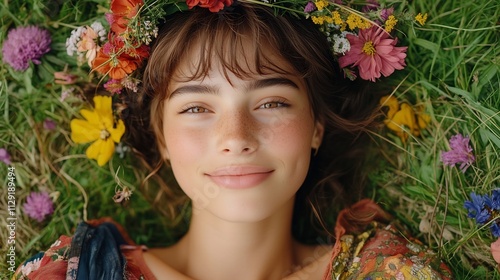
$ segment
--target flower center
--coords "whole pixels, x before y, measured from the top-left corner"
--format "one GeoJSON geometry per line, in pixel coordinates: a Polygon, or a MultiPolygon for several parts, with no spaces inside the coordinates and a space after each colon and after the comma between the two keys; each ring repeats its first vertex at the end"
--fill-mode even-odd
{"type": "Polygon", "coordinates": [[[110,133],[105,129],[104,129],[100,131],[100,139],[105,140],[110,137],[110,133]]]}
{"type": "Polygon", "coordinates": [[[366,41],[362,49],[362,51],[368,55],[374,55],[376,52],[372,41],[366,41]]]}

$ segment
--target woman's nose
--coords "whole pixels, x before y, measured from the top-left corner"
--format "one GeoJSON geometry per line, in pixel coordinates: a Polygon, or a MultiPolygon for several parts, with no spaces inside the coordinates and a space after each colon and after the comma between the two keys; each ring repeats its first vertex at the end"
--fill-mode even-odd
{"type": "Polygon", "coordinates": [[[243,111],[234,112],[226,114],[220,118],[216,135],[219,135],[219,151],[225,154],[237,155],[238,154],[250,154],[257,150],[258,146],[258,132],[256,120],[253,119],[250,113],[243,111]]]}

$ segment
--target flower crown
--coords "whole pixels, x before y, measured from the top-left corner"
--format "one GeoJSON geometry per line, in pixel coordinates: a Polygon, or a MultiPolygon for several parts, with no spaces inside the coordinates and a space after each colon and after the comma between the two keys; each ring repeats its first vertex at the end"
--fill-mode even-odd
{"type": "MultiPolygon", "coordinates": [[[[98,73],[99,83],[104,83],[104,88],[112,94],[120,93],[124,88],[137,93],[141,76],[138,70],[149,56],[149,46],[158,33],[158,23],[174,12],[185,11],[195,8],[205,8],[214,13],[220,12],[234,4],[233,1],[247,2],[274,8],[278,14],[288,13],[295,16],[308,18],[313,21],[324,34],[330,43],[331,49],[346,77],[352,80],[359,78],[374,82],[383,75],[387,77],[395,71],[405,68],[406,46],[397,46],[397,39],[390,36],[401,22],[424,24],[427,16],[419,13],[416,17],[409,13],[395,13],[393,7],[383,7],[374,0],[368,0],[364,5],[342,4],[340,0],[289,0],[283,1],[269,0],[144,0],[111,0],[110,11],[105,17],[110,30],[105,29],[102,22],[97,21],[88,26],[83,26],[73,30],[66,42],[67,52],[70,56],[76,55],[80,64],[87,63],[93,72],[98,73]]],[[[122,120],[114,116],[112,98],[107,96],[94,96],[94,111],[83,109],[79,111],[85,120],[75,118],[71,122],[71,137],[74,142],[83,144],[93,142],[86,150],[87,157],[95,159],[100,166],[108,162],[115,151],[115,143],[119,143],[122,136],[125,132],[125,126],[122,120]]],[[[393,117],[407,119],[407,115],[415,115],[412,109],[397,113],[399,107],[396,101],[393,117]]],[[[407,137],[399,124],[395,129],[403,137],[407,137]]],[[[417,127],[414,121],[406,125],[417,127]]],[[[418,134],[418,130],[412,130],[412,134],[418,134]]]]}
{"type": "MultiPolygon", "coordinates": [[[[383,7],[374,0],[369,0],[363,5],[342,4],[341,0],[319,0],[315,1],[301,0],[280,1],[256,0],[237,0],[271,7],[279,11],[310,18],[326,36],[331,45],[331,49],[346,77],[354,81],[357,77],[374,82],[383,75],[387,77],[397,70],[401,70],[406,66],[405,61],[407,47],[397,46],[397,38],[392,38],[391,34],[400,22],[425,23],[427,15],[417,14],[415,17],[409,13],[394,14],[394,8],[383,7]]],[[[158,24],[163,18],[176,11],[183,11],[199,7],[205,8],[215,13],[233,5],[235,0],[145,0],[111,0],[110,12],[106,14],[106,21],[110,30],[106,30],[101,22],[95,22],[89,26],[80,27],[72,31],[71,37],[67,39],[66,46],[69,55],[77,55],[80,62],[86,61],[92,70],[99,73],[102,81],[107,80],[103,86],[111,93],[119,93],[124,87],[136,91],[139,80],[135,72],[149,56],[149,45],[158,33],[158,24]]]]}

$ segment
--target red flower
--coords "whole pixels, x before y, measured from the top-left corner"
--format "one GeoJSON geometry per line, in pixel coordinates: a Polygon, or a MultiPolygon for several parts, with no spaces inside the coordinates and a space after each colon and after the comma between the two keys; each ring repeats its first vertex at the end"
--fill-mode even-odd
{"type": "Polygon", "coordinates": [[[127,26],[131,18],[136,16],[140,8],[143,4],[143,0],[112,0],[110,9],[112,13],[108,15],[107,18],[111,26],[111,30],[117,34],[121,34],[127,30],[127,26]]]}
{"type": "Polygon", "coordinates": [[[387,77],[393,73],[396,69],[401,70],[406,66],[405,61],[407,47],[396,47],[397,39],[391,39],[388,33],[382,28],[374,26],[372,28],[360,30],[358,36],[349,34],[346,36],[351,45],[351,49],[343,56],[339,58],[339,63],[341,67],[345,67],[349,65],[358,66],[359,70],[359,74],[362,79],[369,80],[375,82],[375,78],[380,78],[381,74],[387,77]]]}
{"type": "Polygon", "coordinates": [[[124,49],[124,45],[123,41],[116,39],[105,44],[99,51],[93,63],[92,68],[98,72],[104,74],[109,74],[110,78],[118,80],[124,78],[138,68],[149,55],[149,47],[145,45],[141,45],[140,47],[136,48],[124,49]],[[123,52],[117,52],[117,50],[123,50],[123,52]]]}
{"type": "Polygon", "coordinates": [[[212,12],[218,12],[224,8],[225,7],[232,5],[233,1],[234,0],[186,0],[186,4],[187,4],[189,9],[191,9],[196,6],[201,6],[199,7],[207,8],[212,12]]]}

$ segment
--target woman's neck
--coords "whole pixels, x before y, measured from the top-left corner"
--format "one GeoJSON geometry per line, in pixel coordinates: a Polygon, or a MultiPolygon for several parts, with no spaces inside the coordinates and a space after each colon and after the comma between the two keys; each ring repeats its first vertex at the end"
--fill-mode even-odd
{"type": "Polygon", "coordinates": [[[209,280],[214,279],[220,280],[229,279],[282,279],[286,274],[291,272],[292,268],[298,265],[294,243],[291,233],[291,224],[293,209],[293,201],[291,201],[274,214],[262,221],[248,223],[224,221],[206,211],[194,211],[189,231],[177,245],[179,250],[183,254],[184,266],[180,268],[184,273],[195,279],[209,280]]]}

